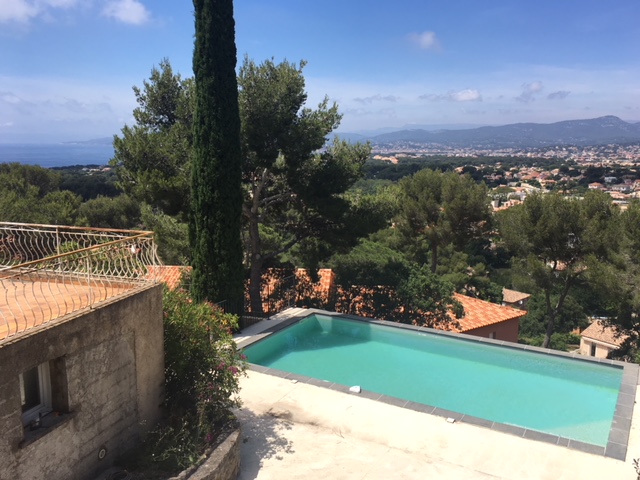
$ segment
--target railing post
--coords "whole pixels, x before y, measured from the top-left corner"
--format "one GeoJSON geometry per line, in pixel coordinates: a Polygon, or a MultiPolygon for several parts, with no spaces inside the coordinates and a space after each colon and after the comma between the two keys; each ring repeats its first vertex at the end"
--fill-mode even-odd
{"type": "Polygon", "coordinates": [[[59,226],[56,226],[56,254],[59,255],[60,255],[61,251],[60,250],[61,245],[60,238],[60,231],[59,226]]]}
{"type": "Polygon", "coordinates": [[[87,306],[91,307],[93,303],[93,289],[91,283],[91,269],[90,254],[87,254],[85,265],[86,265],[87,273],[87,279],[89,294],[89,305],[87,306]]]}

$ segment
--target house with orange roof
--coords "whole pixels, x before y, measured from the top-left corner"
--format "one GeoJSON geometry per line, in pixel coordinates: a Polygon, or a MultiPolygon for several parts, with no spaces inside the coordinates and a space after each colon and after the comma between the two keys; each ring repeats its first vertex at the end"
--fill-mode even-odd
{"type": "Polygon", "coordinates": [[[335,292],[335,275],[330,268],[319,268],[315,281],[311,276],[308,270],[303,268],[298,268],[294,270],[273,268],[267,270],[263,275],[262,295],[263,299],[263,312],[268,313],[275,313],[291,305],[303,304],[308,307],[326,307],[331,301],[335,292]]]}
{"type": "Polygon", "coordinates": [[[168,288],[172,290],[178,287],[180,284],[183,274],[191,271],[191,267],[187,266],[171,265],[156,265],[147,267],[149,277],[166,284],[168,288]]]}
{"type": "Polygon", "coordinates": [[[528,302],[531,296],[530,294],[525,293],[514,290],[503,288],[502,292],[503,296],[502,305],[526,311],[528,306],[528,302]]]}
{"type": "MultiPolygon", "coordinates": [[[[263,276],[263,308],[265,313],[275,313],[294,305],[343,311],[347,310],[359,315],[371,317],[377,315],[369,304],[367,287],[361,287],[362,295],[351,298],[351,302],[356,304],[355,310],[351,311],[351,307],[336,304],[336,298],[341,296],[338,291],[340,287],[336,284],[335,273],[329,268],[319,269],[317,279],[313,280],[307,269],[298,268],[294,270],[282,269],[268,269],[263,276]]],[[[458,326],[449,326],[449,330],[482,337],[514,342],[518,342],[519,319],[528,313],[524,310],[489,302],[456,293],[454,297],[463,305],[464,315],[460,318],[452,318],[458,326]]],[[[528,294],[512,291],[524,299],[528,298],[528,294]]]]}
{"type": "Polygon", "coordinates": [[[481,337],[514,342],[518,342],[519,324],[519,319],[528,313],[522,310],[489,302],[457,293],[455,293],[454,298],[461,303],[464,309],[464,314],[462,318],[454,318],[461,327],[452,329],[458,332],[481,337]]]}
{"type": "Polygon", "coordinates": [[[619,348],[627,337],[619,334],[615,328],[606,325],[600,320],[595,319],[581,334],[580,351],[581,354],[600,358],[607,358],[611,352],[619,348]]]}
{"type": "MultiPolygon", "coordinates": [[[[526,310],[514,308],[455,293],[454,298],[462,304],[464,311],[463,318],[453,317],[458,326],[449,325],[443,328],[458,332],[482,337],[514,342],[518,342],[519,324],[519,319],[527,314],[526,310]]],[[[307,270],[303,269],[295,269],[295,300],[299,304],[329,309],[338,287],[335,283],[335,275],[331,269],[319,269],[318,274],[318,282],[313,282],[307,270]]],[[[351,300],[359,305],[354,313],[365,316],[375,316],[375,312],[369,307],[365,292],[366,288],[362,287],[363,295],[351,300]]],[[[290,305],[278,305],[270,304],[265,306],[265,311],[277,311],[290,305]]],[[[528,298],[528,294],[512,291],[520,294],[522,298],[528,298]]],[[[274,303],[267,294],[265,298],[267,302],[274,303]]],[[[341,306],[335,305],[337,312],[342,310],[341,306]]],[[[272,271],[270,278],[275,278],[272,271]]]]}

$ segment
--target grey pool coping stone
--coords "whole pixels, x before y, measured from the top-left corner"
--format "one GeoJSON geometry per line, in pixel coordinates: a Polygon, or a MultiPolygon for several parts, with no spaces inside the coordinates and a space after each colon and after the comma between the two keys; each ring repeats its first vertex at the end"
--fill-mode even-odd
{"type": "Polygon", "coordinates": [[[377,400],[378,401],[397,406],[402,408],[407,404],[408,400],[381,394],[377,400]]]}
{"type": "Polygon", "coordinates": [[[478,417],[473,416],[465,414],[461,417],[460,421],[466,423],[472,424],[473,425],[480,426],[488,428],[492,428],[495,422],[478,417]]]}
{"type": "Polygon", "coordinates": [[[288,315],[286,310],[269,319],[277,320],[257,333],[244,338],[237,342],[238,348],[242,349],[256,343],[274,333],[290,326],[309,316],[317,314],[325,316],[343,318],[407,330],[451,337],[473,342],[490,344],[518,350],[529,351],[593,363],[599,363],[623,369],[621,387],[606,447],[599,446],[517,426],[495,422],[436,407],[364,390],[359,393],[349,392],[351,387],[249,363],[249,369],[262,373],[330,389],[413,410],[463,422],[536,441],[543,442],[624,461],[626,457],[635,401],[635,393],[640,381],[640,365],[585,356],[575,353],[561,352],[550,349],[434,329],[426,327],[398,323],[315,309],[296,308],[288,315]]]}
{"type": "Polygon", "coordinates": [[[423,413],[432,414],[433,414],[434,411],[436,407],[429,405],[416,402],[412,401],[408,401],[405,405],[404,408],[423,413]]]}

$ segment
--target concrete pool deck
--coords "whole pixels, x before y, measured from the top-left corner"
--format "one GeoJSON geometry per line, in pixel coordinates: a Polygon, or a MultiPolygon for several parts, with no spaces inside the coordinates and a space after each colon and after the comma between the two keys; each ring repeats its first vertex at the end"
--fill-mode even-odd
{"type": "MultiPolygon", "coordinates": [[[[250,371],[247,377],[241,380],[243,407],[238,412],[242,427],[242,455],[240,479],[315,479],[381,479],[456,478],[553,479],[598,478],[637,479],[632,459],[640,457],[638,414],[632,419],[626,459],[619,460],[503,433],[463,422],[448,423],[446,419],[348,393],[254,371],[250,371]]],[[[245,329],[236,339],[239,344],[299,312],[288,313],[245,329]]]]}

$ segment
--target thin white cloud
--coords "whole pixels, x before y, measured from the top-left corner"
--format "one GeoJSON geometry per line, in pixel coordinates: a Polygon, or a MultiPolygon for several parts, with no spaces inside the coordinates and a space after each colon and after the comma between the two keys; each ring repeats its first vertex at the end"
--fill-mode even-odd
{"type": "Polygon", "coordinates": [[[372,116],[380,118],[393,119],[397,118],[397,111],[393,108],[389,108],[374,110],[365,109],[357,108],[347,109],[344,112],[344,113],[351,116],[362,117],[372,116]]]}
{"type": "Polygon", "coordinates": [[[528,103],[535,100],[535,95],[539,94],[543,89],[543,83],[540,81],[536,81],[531,83],[526,83],[522,85],[523,90],[521,94],[515,98],[516,100],[524,103],[528,103]]]}
{"type": "Polygon", "coordinates": [[[464,102],[467,101],[482,101],[482,97],[479,91],[475,89],[467,89],[456,92],[449,93],[452,101],[464,102]]]}
{"type": "Polygon", "coordinates": [[[420,48],[426,50],[440,50],[440,43],[437,37],[435,32],[431,31],[426,31],[421,33],[413,33],[409,34],[409,40],[415,44],[420,48]]]}
{"type": "Polygon", "coordinates": [[[150,14],[146,7],[142,3],[137,0],[110,0],[107,3],[102,12],[103,15],[121,22],[134,25],[142,25],[150,20],[150,14]]]}
{"type": "Polygon", "coordinates": [[[566,98],[572,92],[568,91],[557,91],[551,93],[547,95],[547,99],[552,100],[562,100],[566,98]]]}
{"type": "Polygon", "coordinates": [[[0,23],[6,23],[15,22],[25,24],[31,20],[38,17],[48,17],[56,10],[69,9],[80,5],[87,2],[85,0],[0,0],[0,23]]]}
{"type": "Polygon", "coordinates": [[[37,78],[4,76],[0,74],[0,85],[6,88],[0,91],[0,123],[13,123],[0,130],[0,141],[55,141],[78,140],[108,136],[118,132],[127,123],[132,124],[132,112],[136,104],[135,97],[128,82],[116,85],[87,83],[73,78],[45,77],[37,78]]]}
{"type": "Polygon", "coordinates": [[[356,102],[364,104],[370,104],[374,102],[380,102],[378,101],[389,102],[397,102],[399,99],[399,97],[393,95],[389,95],[383,96],[378,94],[373,96],[363,97],[359,97],[352,99],[356,102]]]}
{"type": "Polygon", "coordinates": [[[15,124],[14,123],[13,121],[7,121],[9,122],[0,123],[0,128],[6,128],[11,127],[15,124]]]}
{"type": "Polygon", "coordinates": [[[640,77],[640,67],[636,66],[617,70],[595,68],[581,69],[543,65],[505,64],[498,70],[483,74],[467,73],[444,74],[435,76],[429,72],[423,75],[397,75],[390,80],[374,77],[359,82],[345,76],[329,77],[315,77],[311,75],[306,78],[310,104],[320,102],[326,94],[337,102],[343,115],[340,131],[355,131],[385,127],[401,127],[408,124],[431,125],[467,124],[472,120],[474,124],[497,125],[520,122],[550,123],[563,120],[615,115],[628,121],[640,121],[640,107],[633,111],[624,107],[640,104],[640,89],[636,79],[640,77]],[[373,102],[369,104],[353,100],[373,97],[377,95],[396,96],[397,102],[373,102]],[[465,90],[478,90],[483,101],[455,101],[472,95],[452,95],[465,90]],[[393,120],[383,116],[377,109],[392,106],[397,116],[393,120]],[[571,92],[565,99],[547,100],[548,95],[559,91],[571,92]],[[538,101],[520,102],[514,99],[524,92],[538,101]],[[585,105],[592,108],[588,112],[584,110],[585,105]]]}
{"type": "Polygon", "coordinates": [[[437,102],[438,101],[464,102],[473,101],[482,101],[482,96],[477,89],[465,89],[458,91],[450,91],[445,94],[428,94],[420,95],[418,99],[437,102]]]}
{"type": "Polygon", "coordinates": [[[74,6],[80,3],[80,0],[40,0],[35,3],[42,5],[58,8],[69,8],[74,6]]]}
{"type": "Polygon", "coordinates": [[[486,110],[474,109],[464,109],[460,110],[465,114],[470,115],[486,115],[487,113],[487,111],[486,110]]]}
{"type": "Polygon", "coordinates": [[[20,98],[11,92],[0,92],[0,101],[2,102],[6,102],[7,104],[11,104],[15,105],[21,103],[22,101],[20,98]]]}
{"type": "Polygon", "coordinates": [[[38,14],[39,10],[32,2],[25,0],[2,0],[0,3],[0,23],[14,22],[25,23],[38,14]]]}

